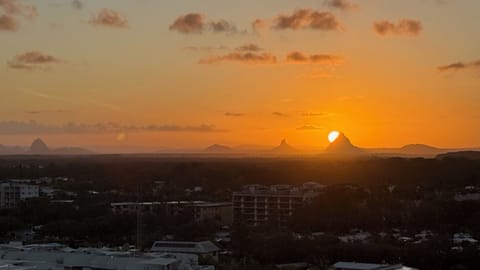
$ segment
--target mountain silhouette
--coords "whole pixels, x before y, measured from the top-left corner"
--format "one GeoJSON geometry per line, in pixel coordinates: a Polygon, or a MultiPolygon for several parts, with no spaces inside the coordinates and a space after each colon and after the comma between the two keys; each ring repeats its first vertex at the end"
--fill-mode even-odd
{"type": "Polygon", "coordinates": [[[28,152],[30,154],[41,155],[50,154],[50,150],[46,144],[42,139],[38,138],[32,142],[32,143],[28,152]]]}
{"type": "Polygon", "coordinates": [[[228,153],[233,151],[234,150],[230,147],[223,145],[218,144],[214,144],[204,149],[204,152],[213,153],[228,153]]]}
{"type": "Polygon", "coordinates": [[[281,143],[277,146],[275,147],[271,150],[273,153],[280,154],[292,154],[297,152],[297,149],[296,149],[288,144],[286,141],[286,139],[282,139],[281,143]]]}
{"type": "Polygon", "coordinates": [[[326,149],[326,152],[330,154],[349,156],[352,155],[366,155],[366,152],[360,148],[352,144],[350,140],[342,133],[340,133],[337,139],[331,143],[330,144],[326,149]]]}

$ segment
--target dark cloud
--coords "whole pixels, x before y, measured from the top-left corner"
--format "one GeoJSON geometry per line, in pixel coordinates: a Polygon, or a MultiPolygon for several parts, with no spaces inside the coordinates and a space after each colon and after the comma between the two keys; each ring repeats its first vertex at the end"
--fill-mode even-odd
{"type": "Polygon", "coordinates": [[[177,18],[169,28],[169,29],[173,31],[177,31],[183,33],[199,33],[203,31],[205,26],[204,17],[204,15],[199,13],[191,13],[184,15],[177,18]]]}
{"type": "Polygon", "coordinates": [[[282,117],[287,117],[290,115],[280,112],[273,112],[272,114],[273,116],[282,117]]]}
{"type": "Polygon", "coordinates": [[[4,11],[5,13],[9,15],[22,16],[26,18],[31,19],[39,15],[36,7],[33,5],[28,5],[24,4],[17,0],[0,0],[0,6],[4,11]]]}
{"type": "Polygon", "coordinates": [[[89,21],[90,24],[96,26],[104,26],[120,28],[127,28],[128,26],[128,22],[127,18],[113,10],[105,8],[102,8],[97,14],[92,16],[89,21]]]}
{"type": "Polygon", "coordinates": [[[438,70],[441,71],[450,71],[448,70],[458,71],[473,68],[480,68],[480,60],[479,60],[468,63],[460,62],[458,62],[454,63],[437,67],[438,70]]]}
{"type": "Polygon", "coordinates": [[[236,62],[248,64],[275,64],[277,61],[277,57],[269,53],[264,53],[242,52],[235,51],[224,55],[212,56],[204,58],[199,61],[200,64],[211,64],[223,62],[236,62]]]}
{"type": "Polygon", "coordinates": [[[65,61],[59,58],[37,51],[31,51],[25,53],[16,55],[13,59],[7,62],[8,67],[14,69],[18,69],[33,70],[37,69],[46,70],[50,68],[52,64],[57,64],[65,62],[65,61]]]}
{"type": "Polygon", "coordinates": [[[214,32],[216,33],[220,33],[224,32],[229,33],[233,33],[237,32],[237,30],[236,26],[232,24],[232,23],[225,20],[220,20],[216,21],[212,21],[208,23],[209,28],[214,32]]]}
{"type": "Polygon", "coordinates": [[[72,2],[72,6],[74,9],[78,9],[78,10],[82,9],[84,5],[82,1],[80,0],[73,0],[72,2]]]}
{"type": "Polygon", "coordinates": [[[128,125],[124,125],[116,123],[105,123],[89,124],[75,123],[71,122],[63,125],[53,125],[45,124],[34,121],[23,122],[17,121],[4,121],[0,123],[0,134],[7,135],[36,134],[77,134],[100,133],[115,133],[128,131],[129,132],[211,132],[225,132],[226,130],[216,128],[214,125],[206,125],[204,124],[196,126],[168,125],[148,125],[144,126],[128,125]]]}
{"type": "Polygon", "coordinates": [[[224,115],[228,117],[241,117],[246,115],[242,113],[226,112],[224,115]]]}
{"type": "Polygon", "coordinates": [[[374,22],[373,27],[374,31],[378,34],[382,36],[392,35],[403,36],[417,36],[421,33],[422,29],[422,25],[420,21],[416,20],[408,19],[401,19],[396,23],[385,20],[381,21],[374,22]]]}
{"type": "Polygon", "coordinates": [[[341,30],[342,28],[341,24],[333,14],[329,12],[323,12],[317,11],[310,9],[298,9],[290,15],[278,15],[274,20],[273,28],[280,30],[291,29],[295,30],[302,29],[310,29],[317,30],[330,31],[341,30]]]}
{"type": "Polygon", "coordinates": [[[326,54],[318,54],[308,55],[304,53],[296,51],[287,54],[286,59],[287,62],[292,63],[314,63],[318,64],[335,65],[341,64],[343,62],[343,58],[339,56],[326,54]]]}
{"type": "Polygon", "coordinates": [[[305,126],[298,127],[297,130],[305,131],[314,130],[322,130],[323,128],[318,126],[312,125],[303,125],[305,126]]]}
{"type": "Polygon", "coordinates": [[[0,15],[0,32],[3,31],[7,31],[14,32],[18,30],[19,28],[19,23],[16,18],[12,16],[7,14],[2,14],[4,15],[0,15]]]}
{"type": "Polygon", "coordinates": [[[210,31],[214,33],[234,33],[238,32],[236,26],[232,23],[226,20],[222,19],[214,21],[206,21],[204,15],[199,13],[189,13],[179,17],[171,24],[169,28],[171,31],[175,31],[186,34],[197,33],[201,33],[206,30],[210,31]]]}
{"type": "Polygon", "coordinates": [[[263,50],[262,48],[255,44],[249,43],[251,44],[246,44],[236,48],[237,51],[244,51],[257,52],[263,50]]]}
{"type": "Polygon", "coordinates": [[[357,9],[359,5],[355,4],[354,4],[347,0],[326,0],[325,3],[327,6],[345,11],[357,9]]]}

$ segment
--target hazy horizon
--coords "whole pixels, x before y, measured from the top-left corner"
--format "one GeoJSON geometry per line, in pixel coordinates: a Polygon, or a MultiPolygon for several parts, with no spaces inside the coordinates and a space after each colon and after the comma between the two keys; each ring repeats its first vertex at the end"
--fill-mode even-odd
{"type": "Polygon", "coordinates": [[[163,147],[178,149],[202,149],[212,144],[277,146],[282,138],[300,149],[320,149],[328,146],[327,135],[332,129],[344,132],[356,146],[364,148],[393,148],[411,144],[425,144],[441,148],[480,148],[480,62],[479,1],[404,0],[333,1],[315,0],[264,0],[260,6],[257,1],[223,2],[217,0],[164,2],[155,0],[137,1],[117,0],[87,1],[46,0],[42,1],[0,0],[0,81],[0,145],[28,145],[39,136],[51,147],[71,146],[119,149],[135,148],[156,151],[163,147]]]}

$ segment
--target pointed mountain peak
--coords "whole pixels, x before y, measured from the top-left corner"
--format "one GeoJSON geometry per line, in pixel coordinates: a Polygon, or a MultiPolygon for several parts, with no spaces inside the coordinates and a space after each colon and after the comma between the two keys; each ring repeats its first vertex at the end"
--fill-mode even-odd
{"type": "Polygon", "coordinates": [[[38,138],[32,142],[32,143],[30,147],[30,152],[34,154],[46,154],[50,152],[50,150],[46,144],[42,139],[38,138]]]}
{"type": "Polygon", "coordinates": [[[298,151],[293,147],[288,144],[286,140],[287,139],[282,139],[279,145],[272,149],[273,152],[284,154],[294,153],[298,151]]]}
{"type": "Polygon", "coordinates": [[[326,151],[333,154],[349,155],[353,155],[364,154],[365,152],[360,148],[352,144],[349,138],[344,135],[346,134],[342,133],[339,133],[338,137],[332,142],[330,144],[327,148],[326,151]]]}

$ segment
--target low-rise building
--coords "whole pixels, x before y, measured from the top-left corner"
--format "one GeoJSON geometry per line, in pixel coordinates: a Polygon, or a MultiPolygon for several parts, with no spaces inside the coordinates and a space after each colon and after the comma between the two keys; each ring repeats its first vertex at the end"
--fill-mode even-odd
{"type": "Polygon", "coordinates": [[[218,254],[221,249],[210,241],[193,242],[179,241],[155,241],[152,246],[151,251],[154,252],[177,253],[190,254],[194,254],[205,258],[209,257],[217,261],[218,259],[218,254]]]}
{"type": "Polygon", "coordinates": [[[11,181],[0,182],[0,208],[13,208],[17,207],[19,202],[31,198],[39,198],[39,186],[30,184],[20,181],[9,180],[11,181]]]}

